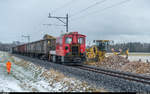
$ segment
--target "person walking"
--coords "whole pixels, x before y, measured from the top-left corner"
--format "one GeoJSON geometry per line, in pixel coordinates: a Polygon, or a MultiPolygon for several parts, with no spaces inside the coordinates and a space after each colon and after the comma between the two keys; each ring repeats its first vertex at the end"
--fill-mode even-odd
{"type": "Polygon", "coordinates": [[[9,60],[6,64],[6,66],[8,74],[10,74],[11,68],[11,62],[9,60]]]}

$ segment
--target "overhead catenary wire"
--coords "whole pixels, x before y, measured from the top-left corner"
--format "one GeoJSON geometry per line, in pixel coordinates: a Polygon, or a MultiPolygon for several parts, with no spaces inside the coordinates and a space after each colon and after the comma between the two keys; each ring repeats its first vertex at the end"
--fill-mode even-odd
{"type": "MultiPolygon", "coordinates": [[[[77,0],[70,0],[70,1],[66,3],[60,7],[57,8],[53,11],[50,13],[54,13],[55,11],[55,13],[59,11],[61,9],[67,6],[73,2],[77,0]]],[[[40,22],[36,28],[40,26],[41,25],[43,25],[43,22],[47,20],[47,18],[43,18],[45,19],[41,19],[43,20],[41,21],[40,22]]],[[[57,26],[59,25],[54,25],[57,26]]],[[[35,29],[35,31],[36,31],[36,30],[35,29]]]]}
{"type": "MultiPolygon", "coordinates": [[[[74,13],[74,14],[68,17],[73,17],[76,16],[77,14],[79,14],[79,13],[81,14],[82,13],[91,8],[95,7],[96,6],[105,2],[105,1],[107,1],[107,0],[101,0],[101,1],[98,1],[97,2],[89,6],[87,8],[82,9],[82,10],[78,11],[77,13],[74,13]]],[[[125,0],[107,7],[105,7],[105,8],[101,9],[101,11],[107,10],[106,9],[109,9],[118,5],[125,3],[131,0],[125,0]]],[[[58,12],[59,11],[59,9],[62,9],[76,0],[71,0],[60,7],[56,9],[53,12],[55,12],[55,11],[58,12]],[[57,10],[58,10],[58,11],[57,10]]],[[[98,11],[93,12],[89,14],[94,14],[96,12],[97,14],[99,10],[98,11]]],[[[45,19],[40,22],[40,24],[45,21],[45,19]]],[[[83,17],[83,16],[77,17],[80,18],[83,17]]],[[[84,16],[84,18],[89,16],[84,16]]],[[[55,25],[55,26],[58,26],[58,25],[55,25]]],[[[74,21],[74,18],[73,21],[74,21]]]]}
{"type": "Polygon", "coordinates": [[[88,7],[81,10],[77,12],[72,15],[69,16],[72,17],[73,17],[80,14],[80,13],[84,12],[89,9],[94,7],[100,4],[102,4],[108,0],[100,0],[102,1],[97,1],[97,2],[89,6],[88,7]]]}
{"type": "Polygon", "coordinates": [[[70,0],[70,1],[57,8],[50,13],[55,13],[59,11],[65,7],[71,4],[73,4],[74,1],[78,1],[76,0],[70,0]]]}
{"type": "Polygon", "coordinates": [[[34,31],[31,33],[32,35],[36,33],[37,32],[38,34],[40,30],[36,30],[40,28],[41,28],[43,22],[44,22],[48,19],[46,18],[42,19],[37,25],[37,26],[34,27],[34,31]]]}
{"type": "Polygon", "coordinates": [[[44,24],[42,25],[53,26],[65,26],[65,25],[53,24],[44,24]]]}
{"type": "MultiPolygon", "coordinates": [[[[60,7],[57,8],[50,13],[54,13],[55,11],[55,13],[59,11],[65,7],[67,7],[72,4],[75,4],[72,2],[80,1],[78,0],[70,0],[70,1],[66,3],[60,7]]],[[[94,0],[92,0],[92,1],[93,1],[94,0]]]]}
{"type": "MultiPolygon", "coordinates": [[[[70,1],[66,3],[60,7],[57,8],[53,11],[50,13],[54,13],[55,11],[55,13],[59,11],[70,4],[73,4],[74,1],[78,1],[76,0],[70,0],[70,1]]],[[[97,2],[90,6],[78,12],[83,12],[90,8],[91,8],[97,5],[106,1],[107,0],[104,0],[97,2]]],[[[43,22],[47,19],[43,19],[40,23],[39,25],[43,24],[41,23],[43,22]]],[[[60,26],[58,25],[53,25],[56,26],[60,26]]]]}
{"type": "MultiPolygon", "coordinates": [[[[55,13],[62,9],[70,4],[73,4],[71,3],[78,0],[70,0],[70,1],[66,3],[60,7],[57,8],[50,13],[54,13],[55,11],[55,13]]],[[[42,21],[43,22],[48,18],[46,18],[42,20],[39,25],[42,25],[42,21]]],[[[56,25],[56,24],[53,26],[59,26],[59,25],[56,25]]],[[[61,24],[60,27],[61,26],[62,26],[61,24]]],[[[51,25],[52,27],[52,24],[51,25]]],[[[49,24],[49,26],[50,26],[50,25],[49,24]]]]}
{"type": "MultiPolygon", "coordinates": [[[[106,10],[109,9],[110,9],[117,6],[121,5],[130,1],[132,0],[123,0],[123,1],[113,4],[100,10],[89,13],[87,15],[99,13],[106,10]],[[100,11],[101,12],[99,12],[99,11],[100,11]]],[[[90,16],[81,15],[83,16],[80,16],[71,20],[73,21],[76,20],[74,21],[79,20],[79,18],[85,18],[90,16]]]]}

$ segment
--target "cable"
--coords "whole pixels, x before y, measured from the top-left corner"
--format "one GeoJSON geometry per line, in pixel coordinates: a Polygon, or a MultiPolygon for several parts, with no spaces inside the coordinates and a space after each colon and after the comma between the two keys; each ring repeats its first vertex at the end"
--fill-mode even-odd
{"type": "Polygon", "coordinates": [[[77,0],[72,0],[66,3],[60,7],[57,8],[53,11],[50,13],[54,13],[55,11],[55,13],[59,11],[63,8],[67,6],[73,2],[77,0]]]}
{"type": "MultiPolygon", "coordinates": [[[[60,7],[59,7],[53,11],[51,12],[56,12],[54,13],[59,12],[56,10],[59,10],[67,6],[73,2],[74,1],[78,1],[76,0],[70,0],[70,1],[66,3],[60,7]]],[[[41,30],[35,30],[40,27],[38,26],[42,26],[42,23],[48,18],[44,18],[44,20],[43,18],[41,22],[40,20],[40,23],[35,27],[34,32],[30,33],[32,34],[36,32],[39,32],[41,30]]],[[[59,26],[57,25],[56,25],[54,26],[59,26]]]]}
{"type": "Polygon", "coordinates": [[[80,13],[84,12],[89,9],[103,3],[107,1],[108,0],[103,0],[98,2],[97,2],[91,5],[86,8],[81,10],[76,13],[75,13],[69,17],[72,17],[79,14],[80,13]]]}
{"type": "Polygon", "coordinates": [[[45,21],[46,21],[47,18],[42,19],[39,23],[40,24],[36,24],[38,25],[34,27],[34,31],[30,34],[35,34],[33,33],[38,32],[37,28],[38,28],[43,25],[41,24],[45,21]]]}
{"type": "MultiPolygon", "coordinates": [[[[106,7],[102,9],[101,9],[100,13],[101,12],[108,9],[115,7],[128,2],[132,0],[125,0],[118,3],[114,4],[113,4],[110,6],[106,7]]],[[[85,15],[81,16],[80,16],[75,19],[72,19],[72,22],[74,20],[78,20],[79,18],[84,17],[84,18],[89,16],[83,16],[85,15]]],[[[95,11],[88,14],[88,15],[91,14],[99,13],[99,9],[98,11],[95,11]]]]}
{"type": "Polygon", "coordinates": [[[44,24],[42,25],[53,26],[65,26],[65,25],[53,24],[44,24]]]}
{"type": "MultiPolygon", "coordinates": [[[[60,7],[58,8],[53,11],[54,12],[59,9],[61,9],[61,8],[66,6],[76,0],[72,0],[66,3],[60,7]]],[[[48,18],[45,18],[41,21],[40,22],[36,28],[34,29],[37,29],[38,26],[42,25],[42,23],[48,18]]],[[[38,32],[36,30],[34,31],[38,32]]]]}

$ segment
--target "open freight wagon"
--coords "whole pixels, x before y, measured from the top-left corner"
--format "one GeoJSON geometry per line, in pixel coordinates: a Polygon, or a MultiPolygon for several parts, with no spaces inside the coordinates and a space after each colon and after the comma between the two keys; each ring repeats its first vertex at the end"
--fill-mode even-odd
{"type": "Polygon", "coordinates": [[[55,46],[56,39],[54,38],[48,38],[50,39],[45,39],[29,43],[17,46],[12,48],[12,53],[20,54],[32,57],[36,57],[42,59],[47,59],[49,55],[49,51],[51,50],[55,50],[56,47],[55,46]]]}

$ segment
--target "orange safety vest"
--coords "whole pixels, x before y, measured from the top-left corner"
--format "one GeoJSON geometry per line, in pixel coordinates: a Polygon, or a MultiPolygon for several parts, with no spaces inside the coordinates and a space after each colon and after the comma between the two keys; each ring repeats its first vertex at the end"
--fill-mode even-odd
{"type": "Polygon", "coordinates": [[[10,73],[11,67],[11,62],[8,61],[6,64],[8,75],[10,73]]]}

